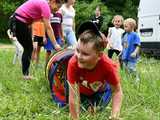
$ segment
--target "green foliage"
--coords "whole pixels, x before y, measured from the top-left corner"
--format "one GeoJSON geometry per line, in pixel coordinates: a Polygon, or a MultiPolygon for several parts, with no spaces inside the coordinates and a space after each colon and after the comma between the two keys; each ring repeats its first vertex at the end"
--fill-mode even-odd
{"type": "Polygon", "coordinates": [[[83,22],[89,20],[91,20],[91,15],[92,17],[95,13],[95,10],[98,5],[101,7],[101,13],[104,18],[104,22],[102,26],[102,31],[105,31],[107,28],[107,24],[109,21],[111,17],[111,13],[108,9],[107,6],[106,6],[99,0],[95,0],[91,2],[81,1],[77,1],[75,6],[76,12],[76,23],[77,29],[79,25],[83,22]]]}
{"type": "Polygon", "coordinates": [[[0,12],[0,18],[1,16],[0,23],[0,38],[3,37],[3,38],[6,37],[6,31],[8,28],[8,20],[9,16],[13,13],[18,6],[26,0],[1,0],[0,3],[0,9],[1,7],[0,12]]]}
{"type": "Polygon", "coordinates": [[[124,4],[126,0],[101,0],[104,1],[104,2],[107,6],[112,12],[114,14],[121,14],[125,4],[124,4]]]}
{"type": "Polygon", "coordinates": [[[131,17],[132,18],[137,19],[137,14],[138,8],[137,4],[139,3],[132,1],[134,0],[126,0],[126,1],[124,5],[123,12],[122,13],[125,18],[127,17],[131,17]]]}
{"type": "Polygon", "coordinates": [[[26,0],[2,0],[0,1],[0,5],[1,11],[0,9],[1,13],[4,13],[2,14],[7,16],[12,14],[18,6],[24,2],[26,0]]]}

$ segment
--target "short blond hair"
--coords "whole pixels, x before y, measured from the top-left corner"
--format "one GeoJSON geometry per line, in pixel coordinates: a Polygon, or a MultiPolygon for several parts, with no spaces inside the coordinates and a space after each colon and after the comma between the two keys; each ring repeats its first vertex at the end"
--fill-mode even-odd
{"type": "Polygon", "coordinates": [[[127,24],[127,22],[130,26],[131,24],[132,29],[135,29],[136,27],[136,20],[132,18],[128,18],[124,20],[124,24],[127,24]]]}
{"type": "Polygon", "coordinates": [[[123,24],[124,19],[123,16],[119,15],[115,15],[112,20],[112,23],[114,23],[115,19],[119,18],[123,24]]]}

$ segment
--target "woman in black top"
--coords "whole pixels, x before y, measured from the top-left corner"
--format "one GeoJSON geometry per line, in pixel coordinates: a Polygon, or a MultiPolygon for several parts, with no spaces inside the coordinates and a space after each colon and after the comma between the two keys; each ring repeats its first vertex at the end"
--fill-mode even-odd
{"type": "Polygon", "coordinates": [[[91,22],[94,22],[97,26],[100,31],[100,29],[103,23],[103,17],[101,15],[101,11],[100,6],[97,6],[95,11],[95,15],[93,16],[91,20],[93,21],[91,22]]]}

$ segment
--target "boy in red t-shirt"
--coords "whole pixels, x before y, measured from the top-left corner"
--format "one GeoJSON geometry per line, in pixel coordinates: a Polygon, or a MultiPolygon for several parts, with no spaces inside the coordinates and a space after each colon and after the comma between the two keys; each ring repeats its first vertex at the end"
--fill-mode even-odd
{"type": "Polygon", "coordinates": [[[113,92],[112,97],[112,108],[111,119],[114,120],[119,118],[119,114],[121,106],[122,98],[122,91],[119,77],[117,68],[113,63],[103,52],[104,49],[106,45],[106,39],[103,34],[99,32],[96,26],[93,22],[88,21],[88,22],[83,23],[80,27],[78,31],[79,38],[75,53],[68,63],[67,74],[69,86],[69,105],[71,116],[73,120],[77,120],[79,119],[80,107],[80,102],[83,103],[83,101],[88,102],[88,104],[87,108],[90,112],[95,113],[96,108],[97,104],[101,101],[101,96],[106,92],[105,88],[108,83],[111,87],[113,92]]]}

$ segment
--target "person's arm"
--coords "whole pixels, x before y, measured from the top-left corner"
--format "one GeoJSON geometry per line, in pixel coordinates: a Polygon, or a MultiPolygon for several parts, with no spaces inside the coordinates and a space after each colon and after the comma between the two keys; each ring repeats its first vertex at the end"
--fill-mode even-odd
{"type": "Polygon", "coordinates": [[[119,83],[118,85],[114,86],[112,86],[113,91],[112,102],[112,112],[110,118],[112,120],[118,120],[119,119],[120,109],[121,109],[122,97],[123,93],[122,92],[121,84],[119,83]]]}
{"type": "Polygon", "coordinates": [[[137,45],[135,50],[131,53],[131,57],[135,58],[139,53],[140,51],[140,47],[141,46],[137,45]]]}
{"type": "Polygon", "coordinates": [[[74,33],[75,31],[75,18],[73,21],[73,27],[72,25],[73,28],[74,33]]]}
{"type": "Polygon", "coordinates": [[[61,33],[60,33],[63,44],[65,44],[65,41],[63,31],[63,27],[61,23],[61,33]]]}
{"type": "Polygon", "coordinates": [[[74,83],[76,84],[67,83],[69,84],[69,107],[70,113],[72,120],[79,120],[80,106],[80,97],[79,88],[78,84],[74,83]]]}
{"type": "Polygon", "coordinates": [[[49,36],[50,39],[55,48],[55,50],[59,51],[61,48],[59,44],[57,43],[55,38],[54,33],[49,20],[45,18],[43,18],[44,26],[48,36],[49,36]]]}

